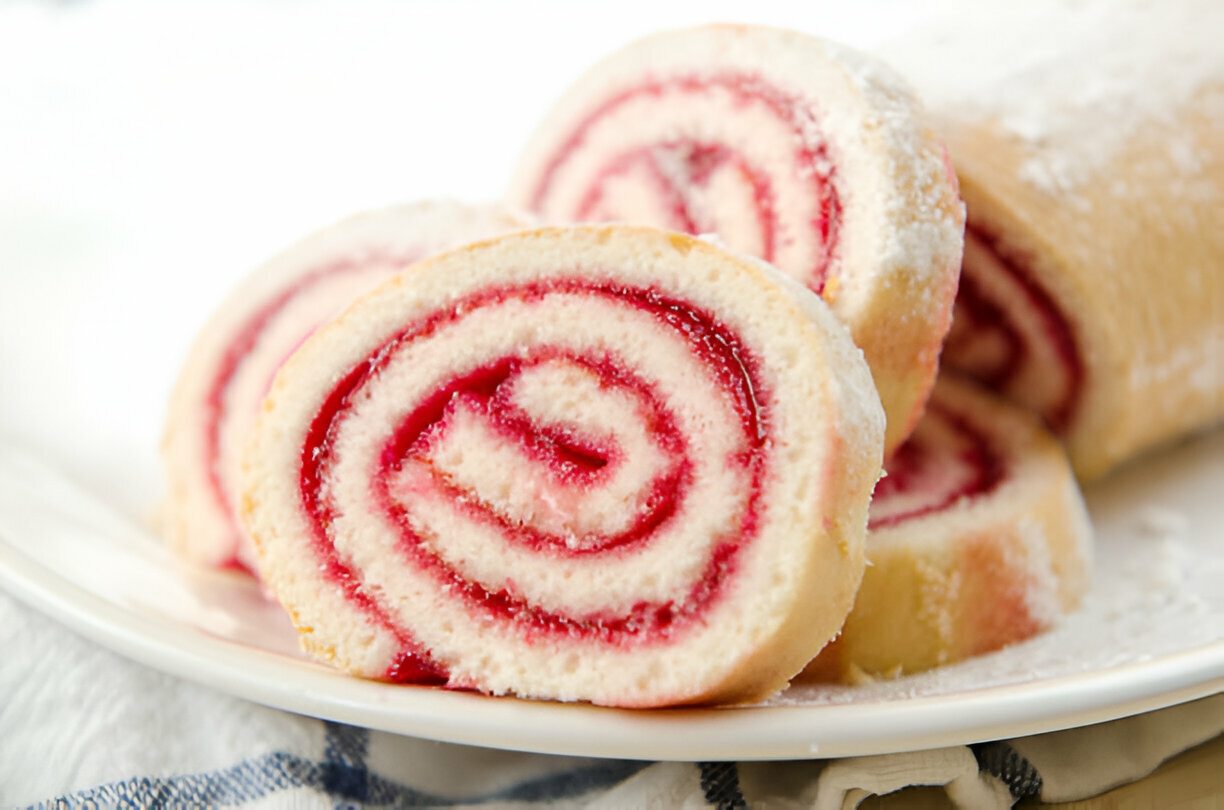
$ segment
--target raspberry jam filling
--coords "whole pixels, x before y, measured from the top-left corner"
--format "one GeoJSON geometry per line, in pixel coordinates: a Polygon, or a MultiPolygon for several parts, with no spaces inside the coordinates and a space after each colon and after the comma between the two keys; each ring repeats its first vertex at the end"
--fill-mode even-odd
{"type": "MultiPolygon", "coordinates": [[[[547,469],[563,482],[595,484],[612,473],[623,459],[615,442],[607,438],[593,435],[574,426],[536,423],[526,411],[516,405],[508,388],[502,387],[484,401],[486,421],[507,439],[518,443],[533,460],[547,469]]],[[[520,362],[507,364],[507,378],[524,365],[520,362]]]]}
{"type": "MultiPolygon", "coordinates": [[[[557,359],[562,353],[554,347],[533,347],[532,353],[491,358],[479,367],[460,374],[408,410],[385,443],[377,460],[372,484],[376,499],[398,525],[403,559],[482,618],[513,626],[526,639],[578,639],[614,646],[663,642],[694,622],[719,598],[736,567],[738,554],[757,532],[769,442],[768,393],[762,388],[756,362],[734,332],[709,314],[656,290],[562,278],[511,288],[494,288],[473,295],[406,327],[375,349],[331,390],[312,422],[301,451],[299,488],[303,506],[312,526],[313,545],[326,578],[342,589],[349,601],[396,637],[403,652],[385,676],[392,681],[436,683],[446,678],[442,667],[362,586],[359,573],[342,560],[328,533],[341,509],[327,493],[334,452],[333,441],[354,400],[401,349],[457,321],[474,310],[510,300],[532,302],[551,296],[583,296],[646,313],[682,339],[707,375],[719,385],[738,418],[741,450],[731,463],[747,478],[746,497],[734,524],[713,544],[704,568],[680,598],[570,616],[538,607],[512,592],[512,585],[492,589],[464,577],[428,548],[396,502],[391,482],[407,460],[421,455],[448,426],[457,401],[476,409],[498,434],[510,437],[531,459],[559,478],[580,486],[619,464],[618,451],[578,433],[530,423],[521,412],[501,406],[504,391],[533,364],[557,359]]],[[[647,541],[678,512],[690,488],[692,463],[687,442],[658,389],[602,351],[563,359],[581,365],[612,389],[627,391],[640,403],[648,434],[669,461],[662,473],[646,484],[645,508],[621,532],[575,549],[527,526],[506,526],[506,537],[547,557],[583,553],[620,555],[647,541]]],[[[463,509],[495,523],[487,508],[459,499],[463,509]]]]}
{"type": "Polygon", "coordinates": [[[619,454],[619,448],[601,446],[551,425],[534,423],[522,412],[506,406],[505,392],[524,369],[562,357],[599,374],[604,388],[630,388],[642,406],[654,440],[672,463],[642,487],[644,491],[630,525],[615,535],[585,535],[578,544],[572,536],[546,532],[515,522],[471,493],[440,476],[423,484],[409,483],[408,491],[423,494],[431,490],[444,492],[471,521],[496,526],[510,539],[537,552],[564,555],[584,555],[647,542],[659,528],[671,518],[691,480],[692,468],[683,436],[662,404],[662,396],[651,386],[607,357],[595,361],[573,356],[552,347],[535,348],[528,357],[507,357],[458,377],[436,391],[404,419],[382,451],[376,492],[385,511],[395,515],[411,545],[420,543],[394,490],[399,488],[405,459],[427,467],[430,447],[446,430],[457,402],[478,413],[497,432],[520,446],[527,458],[538,463],[555,478],[577,488],[597,483],[619,454]]]}
{"type": "Polygon", "coordinates": [[[996,452],[986,434],[976,429],[965,417],[939,402],[932,401],[914,433],[885,463],[886,475],[877,485],[870,508],[869,530],[881,529],[945,510],[964,500],[983,496],[991,492],[1004,479],[1006,460],[996,452]]]}
{"type": "MultiPolygon", "coordinates": [[[[241,531],[221,476],[221,429],[226,419],[228,391],[240,368],[268,328],[289,304],[321,283],[337,277],[365,270],[374,263],[386,263],[388,271],[409,265],[419,257],[412,255],[397,257],[370,257],[360,262],[349,259],[343,259],[315,268],[288,285],[247,318],[224,349],[203,403],[204,463],[206,467],[210,491],[220,511],[227,515],[233,537],[232,548],[238,548],[241,531]]],[[[223,565],[246,569],[246,565],[234,556],[223,565]]],[[[304,330],[303,338],[310,331],[304,330]]]]}
{"type": "MultiPolygon", "coordinates": [[[[655,224],[694,235],[719,232],[718,218],[714,215],[708,197],[715,173],[723,168],[733,172],[739,181],[736,185],[747,187],[749,199],[745,201],[756,219],[756,249],[751,251],[767,261],[774,261],[778,225],[772,189],[767,176],[759,169],[750,164],[745,156],[723,145],[686,140],[673,141],[629,150],[616,156],[602,167],[575,212],[574,219],[578,221],[606,221],[620,218],[615,205],[606,200],[606,188],[617,179],[633,177],[645,181],[661,202],[664,221],[655,224]]],[[[821,239],[826,238],[830,219],[826,211],[821,218],[824,228],[821,239]]]]}
{"type": "MultiPolygon", "coordinates": [[[[657,117],[667,135],[654,143],[631,146],[602,160],[581,196],[576,210],[564,213],[576,220],[641,218],[642,211],[620,212],[607,200],[610,183],[632,177],[662,204],[664,212],[654,224],[694,234],[728,232],[711,214],[710,196],[728,193],[712,191],[714,176],[721,171],[729,171],[740,180],[757,226],[757,256],[773,263],[782,227],[778,218],[774,183],[801,178],[814,201],[815,213],[807,227],[820,241],[810,267],[783,268],[793,272],[802,272],[808,286],[820,293],[829,279],[837,246],[842,208],[836,185],[836,170],[809,104],[775,87],[756,75],[731,73],[700,77],[685,75],[642,82],[608,98],[580,121],[551,157],[531,195],[530,206],[540,212],[561,169],[580,152],[595,126],[630,103],[647,98],[658,107],[657,117]],[[793,133],[790,169],[783,178],[773,178],[770,172],[732,145],[686,134],[707,131],[710,121],[684,121],[685,103],[717,95],[727,97],[728,117],[750,106],[763,110],[793,133]]],[[[743,229],[743,223],[733,223],[736,230],[743,229]]]]}
{"type": "Polygon", "coordinates": [[[954,322],[944,353],[948,366],[964,371],[988,386],[1040,411],[1053,432],[1065,435],[1075,418],[1084,387],[1085,369],[1071,325],[1048,292],[1038,282],[1029,268],[1032,262],[1019,251],[1004,248],[999,238],[971,222],[966,228],[966,259],[955,305],[954,322]],[[1047,369],[1031,341],[1042,340],[1061,368],[1047,369]],[[1004,296],[990,283],[995,275],[1014,294],[1004,296]],[[1041,392],[1032,390],[1031,379],[1040,378],[1041,392]],[[987,257],[983,261],[971,259],[980,251],[987,257]]]}

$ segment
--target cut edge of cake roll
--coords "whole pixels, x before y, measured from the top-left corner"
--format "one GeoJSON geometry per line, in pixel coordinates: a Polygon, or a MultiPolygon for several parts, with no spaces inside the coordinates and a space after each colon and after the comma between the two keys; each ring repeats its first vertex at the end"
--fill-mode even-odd
{"type": "MultiPolygon", "coordinates": [[[[1158,86],[1142,72],[1143,57],[1137,54],[1134,82],[1094,72],[1098,92],[1084,105],[1074,101],[1075,77],[1092,63],[1080,53],[999,85],[1000,100],[941,109],[944,131],[969,212],[961,288],[943,361],[1040,413],[1065,442],[1079,479],[1093,480],[1147,450],[1224,421],[1224,231],[1219,218],[1224,206],[1224,59],[1195,86],[1196,69],[1185,65],[1186,75],[1158,86]]],[[[1150,75],[1167,76],[1183,42],[1170,40],[1162,58],[1169,63],[1150,75]]]]}
{"type": "Polygon", "coordinates": [[[926,413],[911,439],[891,458],[873,499],[867,543],[868,565],[856,602],[838,638],[809,663],[801,679],[856,683],[911,674],[1000,649],[1046,631],[1078,606],[1088,588],[1092,555],[1090,522],[1081,494],[1063,449],[1036,417],[967,380],[944,374],[936,385],[926,413]]]}
{"type": "Polygon", "coordinates": [[[883,413],[861,354],[821,300],[769,267],[684,235],[629,225],[542,229],[491,240],[424,261],[369,294],[307,340],[282,368],[269,394],[248,457],[244,515],[258,547],[264,579],[291,615],[306,651],[346,671],[366,678],[625,707],[752,702],[780,690],[841,626],[860,581],[869,497],[882,467],[883,413]]]}
{"type": "Polygon", "coordinates": [[[886,453],[900,444],[915,425],[936,374],[941,344],[948,330],[960,266],[964,213],[948,158],[911,89],[883,63],[844,47],[796,32],[755,26],[712,25],[651,35],[607,57],[572,86],[541,124],[520,159],[507,198],[551,221],[628,221],[717,236],[733,250],[765,259],[823,296],[848,327],[871,367],[888,419],[886,453]]]}
{"type": "Polygon", "coordinates": [[[495,204],[477,205],[442,199],[403,204],[352,216],[313,233],[250,272],[224,299],[198,333],[172,390],[161,446],[168,491],[158,517],[171,546],[190,560],[209,566],[255,571],[254,551],[237,515],[241,456],[265,394],[280,363],[320,324],[339,313],[347,303],[408,265],[433,253],[483,237],[528,227],[531,218],[495,204]]]}

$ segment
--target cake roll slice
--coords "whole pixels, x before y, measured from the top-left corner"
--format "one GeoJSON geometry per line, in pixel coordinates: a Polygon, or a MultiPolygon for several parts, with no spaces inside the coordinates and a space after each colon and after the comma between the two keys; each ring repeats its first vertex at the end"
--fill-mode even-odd
{"type": "Polygon", "coordinates": [[[969,91],[949,91],[939,110],[968,211],[963,277],[944,361],[1039,412],[1065,442],[1080,479],[1092,480],[1146,450],[1224,420],[1224,56],[1209,18],[1224,24],[1224,14],[1161,8],[1138,16],[1133,9],[1074,47],[969,91]]]}
{"type": "Polygon", "coordinates": [[[869,494],[881,470],[883,414],[862,356],[820,299],[767,266],[686,235],[632,226],[591,226],[523,232],[443,254],[395,277],[311,336],[280,370],[262,410],[248,457],[244,514],[259,551],[261,574],[294,620],[306,651],[346,671],[372,679],[628,707],[751,702],[783,687],[842,625],[860,581],[869,494]]]}
{"type": "Polygon", "coordinates": [[[311,235],[250,273],[223,301],[198,334],[173,389],[162,441],[162,453],[169,491],[161,515],[168,541],[185,556],[204,565],[254,570],[254,552],[237,516],[240,458],[262,400],[280,363],[318,326],[359,295],[414,262],[440,250],[529,225],[526,217],[495,206],[475,206],[449,201],[427,201],[359,214],[311,235]]]}
{"type": "Polygon", "coordinates": [[[713,234],[734,250],[767,260],[823,297],[846,324],[869,362],[888,417],[886,449],[896,448],[913,429],[935,376],[941,344],[948,330],[960,264],[964,216],[951,169],[910,88],[885,66],[857,52],[796,32],[748,26],[714,25],[658,34],[637,42],[604,59],[573,85],[543,121],[521,157],[507,197],[553,221],[634,221],[696,234],[713,234]]]}
{"type": "Polygon", "coordinates": [[[867,549],[868,567],[854,607],[840,634],[805,670],[804,679],[854,682],[910,674],[1002,648],[1041,633],[1078,605],[1088,586],[1091,557],[1091,529],[1081,494],[1061,446],[1032,414],[967,381],[945,374],[940,377],[923,417],[913,435],[886,464],[886,477],[878,484],[871,507],[867,549]]]}

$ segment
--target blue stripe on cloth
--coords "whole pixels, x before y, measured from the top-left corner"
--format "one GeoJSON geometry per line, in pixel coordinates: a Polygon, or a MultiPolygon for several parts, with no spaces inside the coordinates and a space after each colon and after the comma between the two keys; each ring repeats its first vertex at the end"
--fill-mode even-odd
{"type": "Polygon", "coordinates": [[[515,786],[481,797],[476,803],[499,801],[544,802],[577,797],[615,785],[636,774],[652,763],[637,761],[607,760],[594,765],[523,781],[515,786]]]}
{"type": "Polygon", "coordinates": [[[243,761],[234,766],[204,773],[166,777],[133,777],[32,806],[38,810],[75,810],[79,808],[164,808],[238,806],[281,791],[303,788],[312,790],[341,807],[352,801],[362,808],[411,808],[469,806],[508,801],[544,803],[577,798],[614,785],[651,764],[646,762],[612,760],[521,781],[509,787],[478,796],[452,797],[416,790],[370,771],[366,763],[369,741],[369,730],[327,722],[324,757],[321,762],[280,751],[243,761]]]}
{"type": "Polygon", "coordinates": [[[983,772],[992,774],[1004,782],[1015,800],[1038,797],[1043,784],[1042,777],[1035,767],[1005,741],[996,741],[969,746],[983,772]]]}
{"type": "Polygon", "coordinates": [[[740,787],[737,764],[733,762],[698,762],[701,786],[705,800],[717,810],[746,810],[747,804],[740,787]]]}
{"type": "Polygon", "coordinates": [[[349,799],[364,801],[368,798],[371,778],[365,762],[369,740],[368,729],[327,722],[324,761],[321,766],[321,774],[324,789],[329,793],[349,799]]]}
{"type": "Polygon", "coordinates": [[[304,758],[282,752],[273,753],[241,762],[234,766],[206,773],[171,777],[135,777],[77,793],[35,806],[41,810],[95,807],[139,808],[192,807],[228,805],[233,806],[257,799],[279,791],[309,785],[320,785],[319,764],[304,758]]]}

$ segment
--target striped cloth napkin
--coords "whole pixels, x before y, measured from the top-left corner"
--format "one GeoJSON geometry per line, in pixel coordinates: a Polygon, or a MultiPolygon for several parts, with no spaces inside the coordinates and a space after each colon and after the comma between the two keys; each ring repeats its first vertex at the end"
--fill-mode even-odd
{"type": "Polygon", "coordinates": [[[813,808],[827,810],[856,807],[865,796],[890,793],[910,785],[943,785],[952,807],[1005,809],[1024,796],[1057,802],[1090,796],[1148,774],[1167,757],[1224,732],[1224,695],[1100,726],[976,746],[828,761],[770,762],[647,762],[526,754],[427,741],[303,717],[256,705],[132,663],[74,634],[0,592],[0,688],[7,697],[0,705],[0,806],[48,808],[105,807],[382,808],[463,807],[490,808],[813,808]]]}

